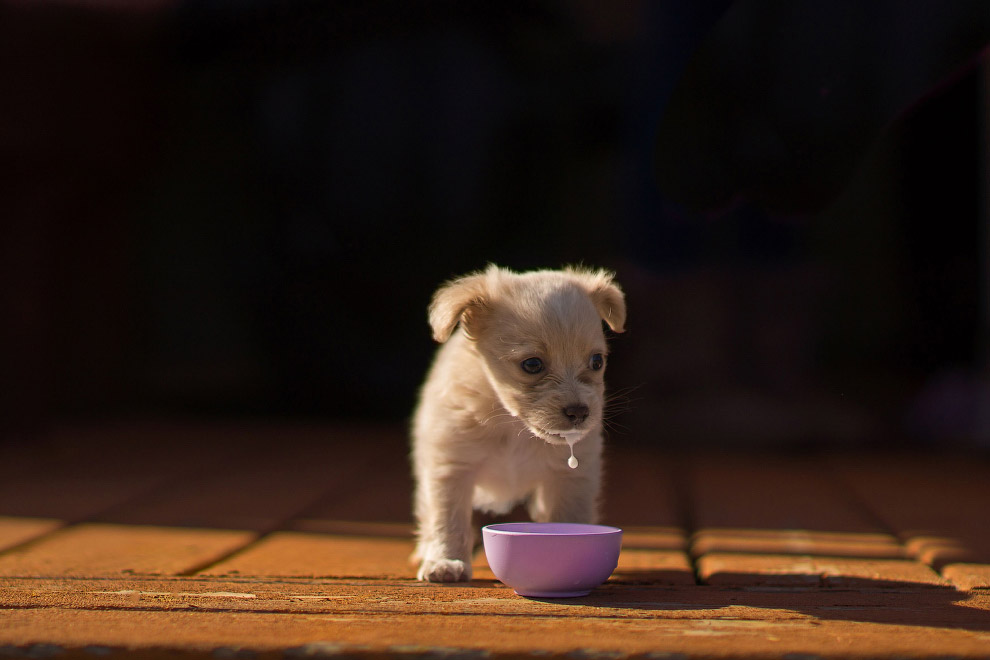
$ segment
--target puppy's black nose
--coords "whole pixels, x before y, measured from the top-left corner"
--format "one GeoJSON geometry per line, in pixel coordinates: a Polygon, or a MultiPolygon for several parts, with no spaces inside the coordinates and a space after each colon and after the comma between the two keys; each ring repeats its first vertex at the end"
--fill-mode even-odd
{"type": "Polygon", "coordinates": [[[564,408],[563,411],[564,415],[575,425],[581,424],[587,417],[589,413],[589,409],[588,406],[581,404],[571,404],[564,408]]]}

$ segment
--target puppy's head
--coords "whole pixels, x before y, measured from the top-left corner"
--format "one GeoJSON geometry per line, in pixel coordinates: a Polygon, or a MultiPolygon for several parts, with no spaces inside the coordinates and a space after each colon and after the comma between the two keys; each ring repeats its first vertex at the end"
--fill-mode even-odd
{"type": "Polygon", "coordinates": [[[481,356],[485,374],[505,409],[523,422],[533,434],[551,443],[571,442],[601,425],[604,402],[604,372],[607,360],[607,349],[602,323],[603,319],[614,332],[623,332],[626,313],[623,293],[607,271],[574,268],[517,273],[491,266],[487,269],[449,282],[437,291],[430,307],[430,321],[436,341],[445,342],[458,324],[481,356]]]}

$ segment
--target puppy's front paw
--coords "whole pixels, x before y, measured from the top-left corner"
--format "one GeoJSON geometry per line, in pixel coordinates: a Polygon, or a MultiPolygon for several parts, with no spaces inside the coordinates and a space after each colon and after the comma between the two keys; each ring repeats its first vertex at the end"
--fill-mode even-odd
{"type": "Polygon", "coordinates": [[[446,582],[469,581],[472,575],[471,565],[461,560],[451,559],[439,559],[435,560],[424,560],[420,567],[417,578],[422,581],[437,582],[446,582]]]}

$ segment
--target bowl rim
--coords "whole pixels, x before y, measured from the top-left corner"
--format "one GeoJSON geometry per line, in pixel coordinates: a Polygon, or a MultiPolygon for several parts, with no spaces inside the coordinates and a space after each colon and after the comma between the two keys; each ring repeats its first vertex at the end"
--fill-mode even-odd
{"type": "Polygon", "coordinates": [[[494,534],[512,536],[545,537],[569,537],[592,536],[605,536],[623,533],[621,528],[607,525],[576,523],[548,523],[526,522],[510,522],[506,523],[496,523],[484,526],[481,530],[494,534]],[[562,530],[558,529],[554,531],[540,531],[534,528],[545,527],[552,526],[556,528],[565,527],[572,527],[573,531],[562,530]]]}

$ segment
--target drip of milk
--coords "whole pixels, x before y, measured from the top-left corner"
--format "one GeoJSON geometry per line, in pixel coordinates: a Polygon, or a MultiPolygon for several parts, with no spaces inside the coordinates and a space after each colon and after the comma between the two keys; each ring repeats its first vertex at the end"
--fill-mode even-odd
{"type": "Polygon", "coordinates": [[[574,444],[581,439],[582,434],[578,433],[576,434],[569,433],[567,434],[561,434],[569,446],[571,454],[567,462],[568,466],[573,469],[576,469],[579,465],[578,459],[574,456],[574,444]]]}

